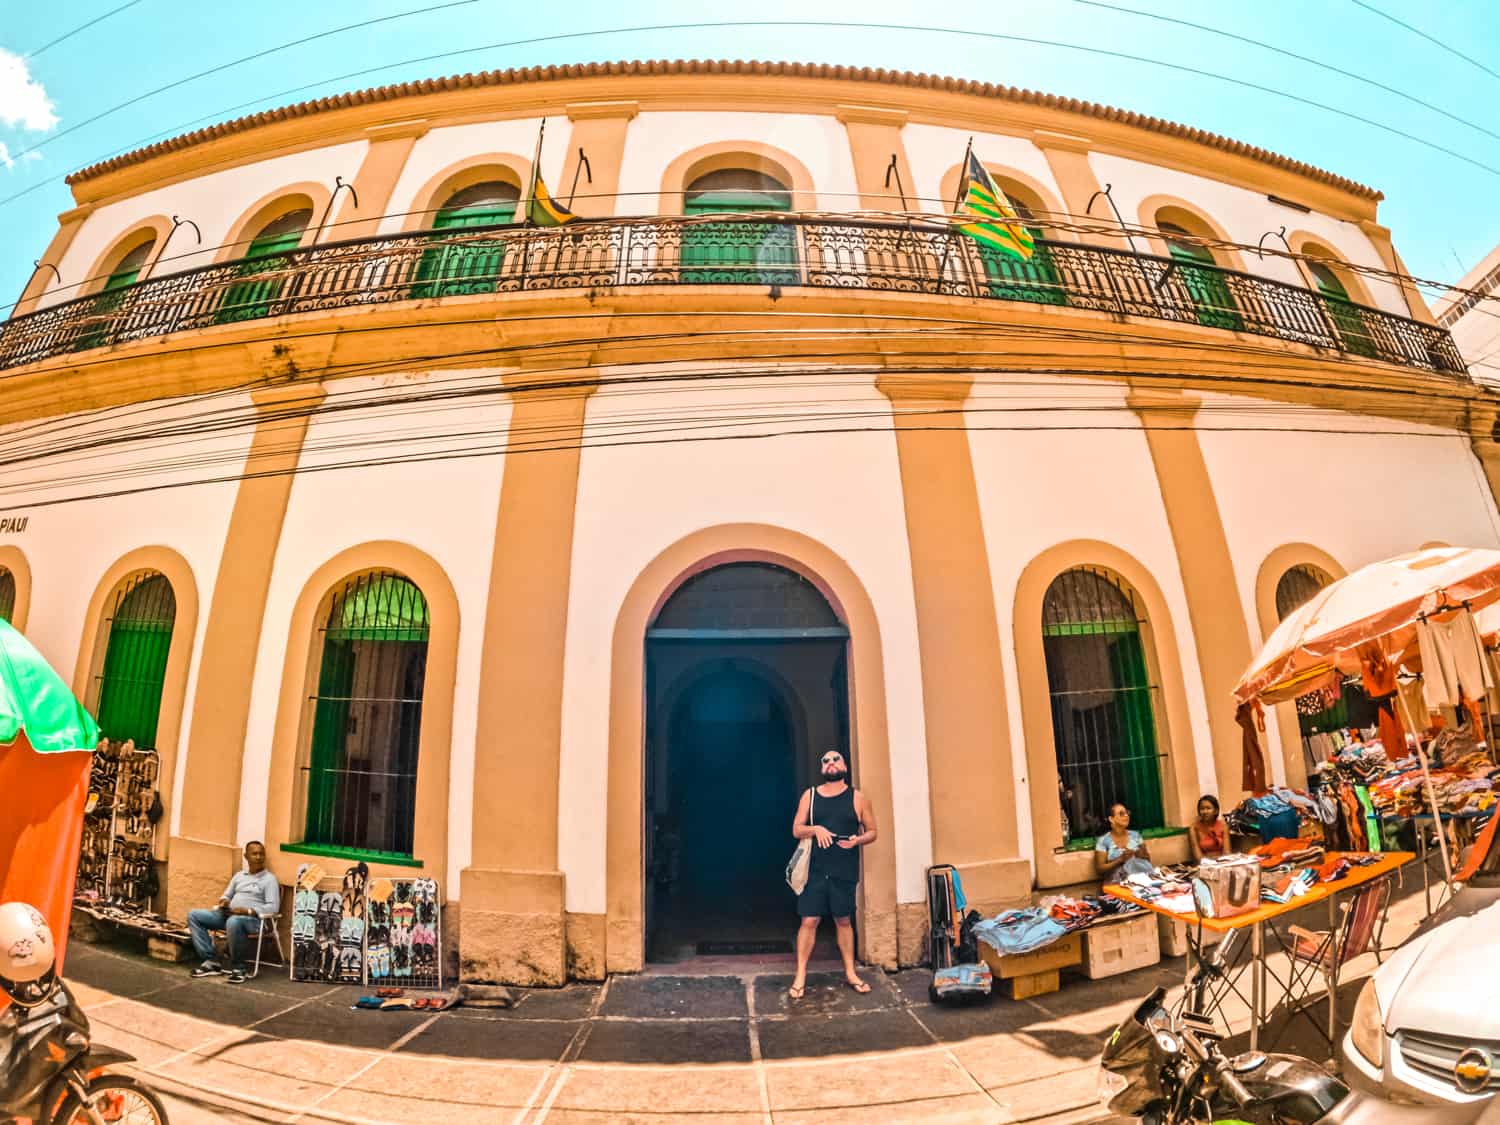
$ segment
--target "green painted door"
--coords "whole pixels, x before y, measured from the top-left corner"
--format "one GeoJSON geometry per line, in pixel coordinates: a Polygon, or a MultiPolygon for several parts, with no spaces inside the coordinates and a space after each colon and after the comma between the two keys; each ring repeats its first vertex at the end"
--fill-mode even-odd
{"type": "MultiPolygon", "coordinates": [[[[125,290],[136,282],[143,266],[146,253],[132,253],[106,281],[100,292],[93,300],[89,313],[90,319],[75,339],[72,350],[83,350],[108,344],[115,323],[113,314],[118,312],[125,299],[125,290]]],[[[144,248],[148,253],[151,244],[144,248]]]]}
{"type": "Polygon", "coordinates": [[[156,574],[141,581],[120,598],[110,628],[100,686],[97,719],[102,735],[113,740],[133,740],[139,748],[155,747],[163,686],[175,619],[175,599],[167,578],[156,574]]]}
{"type": "Polygon", "coordinates": [[[243,260],[236,272],[247,280],[229,286],[225,291],[215,316],[215,323],[230,323],[270,316],[272,303],[282,295],[287,279],[283,276],[271,276],[287,269],[293,263],[288,254],[299,246],[310,212],[300,212],[276,221],[251,242],[243,260]]]}
{"type": "Polygon", "coordinates": [[[1325,309],[1345,349],[1355,355],[1372,358],[1377,355],[1377,348],[1361,309],[1350,300],[1346,289],[1330,268],[1312,261],[1309,266],[1325,309]]]}
{"type": "MultiPolygon", "coordinates": [[[[800,277],[795,232],[791,225],[773,220],[717,223],[707,222],[685,225],[682,229],[681,280],[696,283],[787,285],[797,284],[800,277]]],[[[790,211],[790,198],[786,192],[713,190],[694,193],[685,203],[686,215],[750,213],[772,211],[790,211]]]]}
{"type": "Polygon", "coordinates": [[[1215,263],[1213,256],[1205,247],[1169,239],[1168,245],[1171,258],[1177,263],[1176,270],[1194,306],[1197,320],[1202,325],[1237,331],[1243,329],[1243,319],[1236,307],[1229,285],[1215,263]]]}
{"type": "Polygon", "coordinates": [[[975,243],[989,283],[990,295],[999,299],[1025,301],[1054,305],[1067,305],[1068,299],[1050,247],[1042,241],[1044,231],[1028,225],[1028,229],[1036,241],[1034,253],[1029,260],[1022,260],[983,243],[975,243]]]}
{"type": "MultiPolygon", "coordinates": [[[[494,291],[504,262],[506,245],[503,239],[485,239],[453,244],[440,244],[423,251],[409,296],[419,299],[494,291]]],[[[491,202],[474,206],[462,206],[440,210],[433,223],[433,239],[440,242],[447,232],[509,224],[514,221],[516,202],[491,202]]]]}

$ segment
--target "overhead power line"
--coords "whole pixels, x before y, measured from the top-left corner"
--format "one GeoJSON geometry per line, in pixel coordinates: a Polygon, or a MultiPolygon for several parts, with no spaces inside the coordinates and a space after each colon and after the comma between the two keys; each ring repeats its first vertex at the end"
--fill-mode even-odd
{"type": "Polygon", "coordinates": [[[1494,78],[1500,79],[1500,74],[1485,64],[1431,35],[1364,0],[1350,0],[1357,6],[1400,27],[1446,52],[1466,62],[1494,78]]]}
{"type": "Polygon", "coordinates": [[[41,54],[105,20],[142,2],[142,0],[126,0],[128,1],[79,25],[26,54],[24,58],[29,59],[35,58],[41,54]]]}

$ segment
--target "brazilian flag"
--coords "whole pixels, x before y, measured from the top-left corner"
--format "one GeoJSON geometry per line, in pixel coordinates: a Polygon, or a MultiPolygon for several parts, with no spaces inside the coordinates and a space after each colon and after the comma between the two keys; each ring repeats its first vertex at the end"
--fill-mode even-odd
{"type": "Polygon", "coordinates": [[[1035,240],[1003,192],[997,187],[979,159],[970,150],[965,175],[965,189],[959,202],[957,215],[972,216],[980,221],[962,224],[957,228],[983,245],[1023,260],[1030,260],[1035,251],[1035,240]]]}
{"type": "Polygon", "coordinates": [[[535,177],[530,199],[527,204],[527,219],[530,224],[537,226],[560,226],[576,220],[578,216],[552,198],[541,176],[538,172],[535,177]]]}

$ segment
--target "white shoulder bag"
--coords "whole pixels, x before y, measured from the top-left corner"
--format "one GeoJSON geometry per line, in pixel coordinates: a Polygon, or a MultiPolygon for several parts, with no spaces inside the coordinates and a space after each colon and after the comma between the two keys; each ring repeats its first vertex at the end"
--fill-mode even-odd
{"type": "MultiPolygon", "coordinates": [[[[810,860],[814,843],[813,837],[807,837],[800,840],[786,866],[785,875],[787,885],[799,896],[805,889],[809,876],[810,860]]],[[[813,824],[813,807],[816,793],[815,788],[809,788],[809,824],[813,824]]]]}

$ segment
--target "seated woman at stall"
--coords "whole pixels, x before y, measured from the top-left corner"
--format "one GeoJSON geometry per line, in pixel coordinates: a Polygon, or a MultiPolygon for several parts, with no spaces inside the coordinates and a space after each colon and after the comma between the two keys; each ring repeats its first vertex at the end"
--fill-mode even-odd
{"type": "Polygon", "coordinates": [[[1130,812],[1122,802],[1117,801],[1110,805],[1109,816],[1110,831],[1097,838],[1095,854],[1096,868],[1101,877],[1111,877],[1118,880],[1132,874],[1150,874],[1154,867],[1140,834],[1129,829],[1130,812]]]}
{"type": "Polygon", "coordinates": [[[1216,858],[1229,853],[1229,837],[1227,825],[1221,815],[1219,802],[1215,795],[1205,794],[1200,799],[1197,806],[1198,819],[1189,832],[1190,845],[1195,862],[1208,858],[1216,858]]]}

